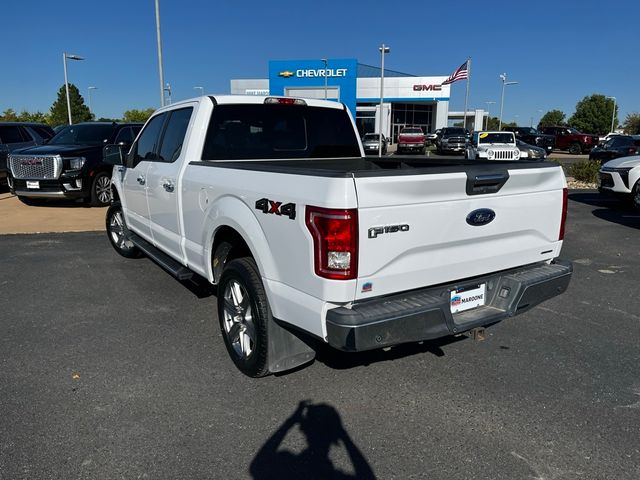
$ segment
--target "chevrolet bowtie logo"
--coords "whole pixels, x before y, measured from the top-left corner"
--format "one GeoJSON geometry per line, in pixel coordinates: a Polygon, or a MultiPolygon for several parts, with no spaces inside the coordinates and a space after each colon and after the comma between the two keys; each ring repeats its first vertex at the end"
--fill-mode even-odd
{"type": "Polygon", "coordinates": [[[295,75],[295,73],[287,70],[288,71],[283,71],[278,74],[280,76],[286,78],[288,78],[295,75]]]}

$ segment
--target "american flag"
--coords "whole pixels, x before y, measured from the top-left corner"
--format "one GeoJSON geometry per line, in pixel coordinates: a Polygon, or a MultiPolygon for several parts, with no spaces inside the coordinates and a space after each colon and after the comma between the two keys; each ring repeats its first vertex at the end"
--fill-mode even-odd
{"type": "Polygon", "coordinates": [[[448,79],[443,82],[442,85],[447,85],[459,80],[463,80],[468,78],[468,59],[448,77],[448,79]]]}

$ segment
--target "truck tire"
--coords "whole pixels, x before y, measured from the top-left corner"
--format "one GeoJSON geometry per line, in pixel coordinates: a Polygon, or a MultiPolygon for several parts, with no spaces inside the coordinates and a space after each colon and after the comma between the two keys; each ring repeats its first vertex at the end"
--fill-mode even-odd
{"type": "Polygon", "coordinates": [[[104,172],[100,172],[94,177],[91,188],[90,204],[93,206],[98,206],[100,207],[109,205],[112,199],[111,186],[111,176],[104,172]]]}
{"type": "Polygon", "coordinates": [[[238,369],[247,376],[257,378],[269,375],[268,362],[268,322],[273,321],[268,301],[255,261],[249,257],[245,257],[232,260],[225,267],[218,285],[218,296],[217,301],[218,315],[221,331],[227,350],[232,360],[238,369]]]}
{"type": "Polygon", "coordinates": [[[573,143],[569,146],[569,150],[568,150],[570,154],[577,155],[582,153],[582,148],[580,144],[578,143],[573,143]]]}
{"type": "Polygon", "coordinates": [[[106,225],[107,235],[111,244],[118,254],[126,258],[137,258],[142,255],[141,251],[128,239],[128,235],[129,231],[126,225],[120,202],[116,202],[107,210],[106,219],[106,225]]]}

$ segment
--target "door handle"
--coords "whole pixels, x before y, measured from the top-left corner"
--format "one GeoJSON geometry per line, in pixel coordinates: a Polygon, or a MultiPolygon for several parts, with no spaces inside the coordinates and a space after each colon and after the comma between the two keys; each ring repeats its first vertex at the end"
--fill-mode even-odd
{"type": "Polygon", "coordinates": [[[137,181],[140,185],[144,185],[146,181],[144,176],[142,175],[141,175],[137,177],[137,181]]]}
{"type": "Polygon", "coordinates": [[[173,192],[175,187],[174,183],[170,180],[165,180],[162,186],[168,192],[173,192]]]}

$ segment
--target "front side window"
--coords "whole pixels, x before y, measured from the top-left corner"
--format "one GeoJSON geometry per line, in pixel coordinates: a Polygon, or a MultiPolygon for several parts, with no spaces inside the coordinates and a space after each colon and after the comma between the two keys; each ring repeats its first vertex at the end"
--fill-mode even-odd
{"type": "Polygon", "coordinates": [[[164,162],[173,162],[179,157],[191,116],[193,108],[178,109],[171,112],[163,137],[158,160],[164,162]]]}
{"type": "Polygon", "coordinates": [[[207,133],[202,159],[207,160],[311,158],[360,157],[360,151],[355,131],[347,112],[343,110],[295,105],[265,104],[235,105],[219,105],[214,108],[207,133]]]}
{"type": "Polygon", "coordinates": [[[149,161],[156,160],[156,149],[159,139],[160,133],[166,117],[167,113],[162,113],[152,118],[148,123],[142,132],[138,140],[136,148],[136,159],[139,161],[149,161]]]}
{"type": "Polygon", "coordinates": [[[10,126],[0,126],[0,141],[5,144],[20,143],[24,142],[18,126],[14,126],[8,125],[10,126]]]}
{"type": "Polygon", "coordinates": [[[130,127],[126,127],[121,129],[118,133],[114,142],[116,144],[130,145],[133,143],[134,137],[133,131],[130,127]]]}

